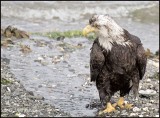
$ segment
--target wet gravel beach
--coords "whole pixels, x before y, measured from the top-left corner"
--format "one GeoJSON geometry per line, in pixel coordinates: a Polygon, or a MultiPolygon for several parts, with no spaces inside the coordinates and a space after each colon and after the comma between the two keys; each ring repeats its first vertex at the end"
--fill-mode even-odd
{"type": "MultiPolygon", "coordinates": [[[[72,66],[74,66],[74,62],[69,62],[68,60],[71,56],[66,59],[65,64],[69,63],[72,64],[66,68],[73,71],[74,75],[70,74],[66,82],[63,77],[62,82],[56,82],[58,83],[50,82],[56,84],[51,86],[55,88],[51,92],[55,97],[59,97],[60,99],[52,99],[49,94],[46,96],[42,94],[40,95],[35,94],[37,90],[33,91],[26,90],[27,86],[22,86],[28,81],[22,80],[20,82],[10,70],[11,69],[9,65],[11,60],[13,61],[13,59],[7,58],[5,56],[9,50],[14,50],[18,47],[18,43],[20,39],[19,40],[15,39],[14,43],[10,44],[7,48],[3,46],[1,62],[1,103],[1,117],[8,116],[21,116],[30,117],[37,116],[35,117],[46,116],[51,116],[49,117],[58,116],[62,116],[66,117],[71,116],[75,116],[76,112],[78,116],[99,116],[98,113],[101,109],[98,94],[95,88],[95,84],[91,82],[90,83],[89,72],[83,76],[83,75],[75,73],[77,67],[71,69],[72,66]],[[65,88],[60,88],[60,91],[57,92],[55,91],[57,85],[64,83],[65,88]],[[71,85],[67,86],[65,83],[69,82],[71,78],[77,79],[75,82],[69,83],[71,85]],[[70,98],[61,99],[62,96],[70,94],[70,98]],[[56,102],[46,102],[44,98],[49,98],[50,100],[56,102]],[[73,92],[70,92],[69,87],[74,86],[73,92]],[[68,94],[67,92],[63,94],[63,91],[68,89],[68,94]],[[83,77],[88,78],[82,81],[83,77]],[[82,84],[81,86],[77,84],[77,82],[82,84]],[[85,114],[79,114],[79,112],[83,113],[85,114]],[[77,103],[80,102],[81,106],[77,103]],[[67,104],[72,106],[66,106],[67,104]],[[78,92],[76,91],[78,87],[78,92]],[[78,101],[75,103],[74,101],[78,101]],[[69,109],[73,109],[72,111],[69,109]]],[[[140,82],[139,93],[139,97],[138,101],[134,101],[132,93],[129,96],[127,101],[134,104],[133,109],[129,110],[122,110],[118,108],[116,112],[111,114],[103,114],[100,116],[106,116],[131,117],[135,116],[136,117],[159,117],[159,60],[152,58],[153,59],[148,59],[147,68],[144,78],[140,82]]],[[[74,46],[66,48],[66,45],[60,49],[64,51],[69,51],[69,54],[72,55],[77,54],[73,51],[79,50],[78,53],[83,51],[79,49],[79,46],[76,50],[74,46]]],[[[41,63],[42,68],[46,68],[47,55],[45,55],[46,60],[42,58],[38,57],[38,63],[41,63]],[[44,61],[44,63],[41,62],[44,61]]],[[[60,68],[64,68],[64,64],[59,62],[64,59],[57,56],[55,56],[53,62],[55,65],[62,64],[63,66],[60,68]]],[[[113,101],[117,101],[120,93],[116,93],[113,97],[113,101]]],[[[34,85],[38,85],[39,89],[45,87],[44,84],[37,83],[34,85]]],[[[70,42],[70,46],[72,41],[75,43],[75,39],[64,39],[70,42]]],[[[79,66],[84,68],[89,71],[88,65],[79,66]]],[[[57,44],[64,41],[55,41],[54,39],[54,44],[57,44]]],[[[88,48],[91,46],[92,42],[93,41],[89,41],[88,48]]],[[[22,50],[16,50],[16,54],[22,50]]],[[[26,75],[21,77],[28,79],[26,75]]],[[[31,86],[34,80],[31,80],[30,82],[31,86]]],[[[25,57],[18,57],[24,60],[25,57]]],[[[25,39],[21,42],[28,41],[28,40],[25,39]]],[[[43,48],[44,51],[46,49],[46,45],[43,48]]],[[[43,93],[48,92],[48,91],[43,90],[43,93]]],[[[82,46],[85,52],[86,48],[82,46]]],[[[37,49],[36,45],[34,45],[34,48],[37,49]]],[[[78,39],[76,43],[79,44],[78,39]]],[[[19,75],[23,75],[20,72],[19,75]]],[[[61,75],[57,75],[58,78],[61,75]]],[[[16,70],[19,72],[17,67],[16,70]]],[[[50,75],[49,71],[47,74],[50,75]]],[[[37,42],[38,39],[34,41],[37,42]]],[[[41,54],[43,53],[38,52],[41,54]]],[[[50,72],[53,73],[55,72],[50,72]]],[[[81,72],[84,73],[86,72],[81,72]]]]}
{"type": "Polygon", "coordinates": [[[51,105],[44,102],[44,97],[40,96],[34,95],[34,93],[30,91],[27,91],[21,83],[15,77],[10,71],[10,67],[8,65],[10,60],[6,58],[1,58],[1,117],[58,117],[62,116],[65,117],[69,117],[70,115],[64,112],[63,112],[59,109],[58,109],[51,105]]]}

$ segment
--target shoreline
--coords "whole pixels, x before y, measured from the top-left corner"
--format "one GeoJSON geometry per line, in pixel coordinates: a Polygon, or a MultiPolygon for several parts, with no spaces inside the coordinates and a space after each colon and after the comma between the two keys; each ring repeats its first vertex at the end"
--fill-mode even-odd
{"type": "Polygon", "coordinates": [[[70,117],[70,114],[68,114],[43,101],[45,97],[34,95],[33,92],[27,91],[21,83],[15,77],[10,71],[9,63],[9,59],[5,58],[1,58],[1,117],[41,117],[45,117],[43,116],[50,117],[70,117]],[[2,83],[2,80],[6,80],[5,83],[2,83]]]}

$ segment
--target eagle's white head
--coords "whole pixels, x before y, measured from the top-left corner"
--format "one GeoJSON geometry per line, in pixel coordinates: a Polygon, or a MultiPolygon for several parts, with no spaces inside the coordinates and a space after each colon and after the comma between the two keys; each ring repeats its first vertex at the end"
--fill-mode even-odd
{"type": "Polygon", "coordinates": [[[100,45],[106,49],[107,50],[111,50],[113,45],[113,42],[115,42],[120,45],[127,46],[125,45],[130,45],[130,42],[126,42],[125,40],[124,33],[125,33],[123,28],[122,28],[108,15],[93,15],[89,20],[89,25],[86,26],[83,31],[83,35],[85,36],[89,33],[91,32],[95,32],[98,37],[100,45]]]}

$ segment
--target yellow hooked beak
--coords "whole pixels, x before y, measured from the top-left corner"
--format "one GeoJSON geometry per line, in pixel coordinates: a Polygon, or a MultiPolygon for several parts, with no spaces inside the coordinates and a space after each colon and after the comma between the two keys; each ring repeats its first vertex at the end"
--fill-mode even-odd
{"type": "Polygon", "coordinates": [[[91,25],[87,25],[83,30],[83,34],[85,37],[88,33],[92,32],[95,32],[96,28],[92,27],[91,25]]]}

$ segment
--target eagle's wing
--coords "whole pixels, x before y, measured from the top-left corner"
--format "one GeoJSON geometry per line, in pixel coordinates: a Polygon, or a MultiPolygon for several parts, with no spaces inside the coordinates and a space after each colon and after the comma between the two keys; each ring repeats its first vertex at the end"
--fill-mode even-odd
{"type": "Polygon", "coordinates": [[[135,44],[136,42],[137,48],[136,63],[138,65],[136,65],[138,68],[140,79],[140,81],[143,77],[145,73],[147,61],[147,57],[145,53],[145,51],[140,39],[136,36],[132,35],[126,30],[125,31],[128,37],[130,37],[130,41],[131,39],[135,44]]]}
{"type": "Polygon", "coordinates": [[[95,41],[93,44],[92,49],[91,47],[90,60],[90,67],[91,81],[96,81],[97,77],[99,74],[104,64],[105,60],[105,58],[101,49],[100,44],[99,46],[98,42],[95,41]]]}
{"type": "Polygon", "coordinates": [[[139,71],[140,79],[140,81],[143,77],[145,73],[147,61],[147,57],[145,53],[145,51],[142,45],[142,44],[138,46],[137,51],[137,61],[136,59],[137,63],[137,66],[139,71]]]}

